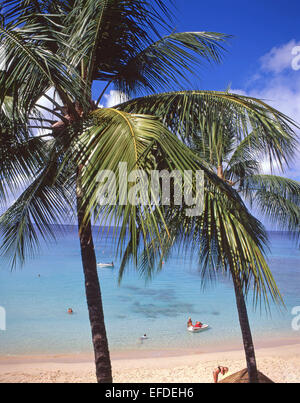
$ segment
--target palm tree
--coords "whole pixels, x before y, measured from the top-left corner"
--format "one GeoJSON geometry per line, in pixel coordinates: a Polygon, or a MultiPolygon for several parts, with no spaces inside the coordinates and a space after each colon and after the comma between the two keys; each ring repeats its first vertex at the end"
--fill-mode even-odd
{"type": "MultiPolygon", "coordinates": [[[[263,166],[262,162],[268,158],[270,162],[270,168],[277,165],[283,170],[283,163],[291,162],[292,150],[284,146],[274,132],[274,140],[277,144],[277,149],[269,148],[267,142],[257,137],[255,131],[238,133],[229,123],[226,130],[217,129],[203,132],[192,141],[192,148],[208,162],[220,178],[231,186],[236,188],[239,193],[261,217],[264,217],[281,229],[291,231],[293,236],[299,237],[300,213],[300,182],[273,174],[267,175],[262,173],[263,166]],[[281,156],[279,150],[284,150],[281,156]]],[[[245,301],[240,282],[233,270],[231,273],[233,281],[239,318],[247,360],[249,379],[257,380],[257,372],[254,348],[245,301]]]]}
{"type": "MultiPolygon", "coordinates": [[[[91,328],[98,382],[112,382],[112,374],[92,232],[92,220],[120,228],[113,233],[118,246],[117,252],[123,257],[121,275],[129,259],[150,274],[157,259],[160,265],[174,241],[174,226],[179,208],[165,208],[150,201],[150,190],[143,206],[124,203],[122,189],[117,189],[115,203],[99,207],[99,193],[103,185],[98,180],[100,171],[110,170],[119,178],[119,163],[127,163],[129,173],[134,169],[142,169],[148,173],[154,168],[178,170],[182,174],[187,170],[203,170],[205,174],[204,211],[198,221],[183,219],[179,228],[184,236],[192,225],[201,238],[206,254],[230,263],[240,281],[240,293],[245,292],[252,278],[258,292],[269,289],[275,300],[280,300],[280,295],[264,258],[265,233],[260,223],[251,216],[237,192],[225,181],[217,176],[206,161],[183,144],[205,127],[212,128],[218,123],[226,128],[226,117],[233,116],[236,130],[253,128],[259,139],[277,138],[268,144],[273,152],[280,142],[279,159],[283,158],[285,149],[292,147],[295,138],[289,118],[257,100],[221,93],[181,92],[156,94],[156,90],[171,90],[182,87],[187,73],[192,72],[201,60],[219,63],[226,35],[206,32],[170,33],[162,36],[159,32],[170,32],[170,12],[162,0],[54,0],[48,1],[6,0],[0,24],[0,63],[5,62],[5,70],[0,73],[1,136],[0,201],[5,204],[10,193],[22,192],[1,217],[2,254],[8,257],[13,267],[35,253],[39,246],[39,239],[55,238],[54,223],[63,223],[75,214],[77,218],[87,301],[91,328]],[[138,93],[144,96],[110,108],[97,108],[110,84],[130,98],[138,93]],[[95,82],[104,82],[103,90],[95,103],[92,99],[92,87],[95,82]]],[[[140,183],[137,178],[128,188],[140,183]]]]}
{"type": "MultiPolygon", "coordinates": [[[[276,167],[282,170],[292,162],[293,151],[296,147],[295,141],[278,133],[276,126],[270,131],[268,127],[268,115],[262,115],[263,119],[267,118],[264,128],[249,124],[252,118],[246,109],[255,107],[259,113],[266,107],[270,112],[275,112],[263,102],[253,98],[237,96],[228,92],[220,93],[213,93],[205,91],[193,91],[188,94],[182,92],[161,94],[129,102],[123,105],[124,110],[137,113],[152,113],[164,119],[169,126],[175,121],[183,140],[200,158],[208,163],[211,171],[216,173],[221,180],[236,190],[245,201],[257,212],[281,229],[290,231],[293,237],[299,238],[300,210],[300,182],[272,174],[262,174],[263,162],[269,160],[271,169],[276,167]],[[230,100],[231,106],[225,105],[230,100]],[[208,113],[211,120],[207,119],[208,113]],[[186,133],[190,134],[187,138],[186,133]]],[[[250,273],[242,273],[237,262],[224,259],[224,256],[236,255],[233,251],[236,246],[229,246],[227,253],[223,249],[221,238],[226,236],[215,233],[215,240],[213,234],[221,221],[213,208],[211,218],[215,225],[210,224],[211,245],[207,245],[207,239],[203,236],[203,217],[197,222],[187,223],[180,210],[175,220],[174,211],[171,216],[174,222],[185,222],[186,227],[184,233],[175,226],[174,238],[182,238],[189,244],[186,239],[192,234],[192,242],[201,243],[200,259],[204,280],[206,275],[212,276],[214,272],[207,272],[207,268],[215,270],[218,268],[229,269],[234,287],[239,319],[244,345],[250,382],[257,382],[257,368],[254,347],[245,300],[250,284],[250,273]]],[[[228,228],[222,223],[223,230],[236,237],[235,242],[241,242],[241,237],[234,225],[228,228]]],[[[264,284],[259,285],[254,279],[256,296],[261,292],[265,292],[264,284]]]]}

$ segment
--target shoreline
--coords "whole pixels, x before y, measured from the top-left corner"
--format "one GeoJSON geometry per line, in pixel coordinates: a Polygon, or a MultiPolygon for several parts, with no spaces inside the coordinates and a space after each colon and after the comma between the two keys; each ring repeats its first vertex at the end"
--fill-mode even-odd
{"type": "MultiPolygon", "coordinates": [[[[246,367],[244,351],[240,349],[234,349],[225,351],[200,351],[182,355],[159,355],[157,351],[153,356],[142,357],[137,354],[134,356],[111,355],[114,382],[121,383],[166,383],[176,383],[184,382],[191,383],[212,382],[212,370],[219,365],[229,366],[230,374],[246,367]]],[[[96,382],[93,355],[78,356],[74,355],[51,355],[53,356],[23,357],[0,357],[0,383],[14,382],[19,383],[69,383],[96,382]]],[[[300,382],[300,343],[296,344],[283,344],[279,346],[257,347],[256,352],[258,367],[262,372],[275,382],[300,382]]]]}
{"type": "MultiPolygon", "coordinates": [[[[234,343],[228,342],[219,346],[213,345],[207,345],[196,348],[160,349],[156,348],[150,349],[145,349],[111,350],[110,355],[112,360],[122,360],[156,358],[185,357],[196,355],[219,353],[224,353],[243,350],[242,340],[240,343],[234,343]]],[[[93,352],[75,352],[73,353],[58,353],[32,354],[0,355],[0,366],[3,364],[20,364],[28,362],[40,363],[47,362],[61,363],[65,362],[70,363],[79,363],[90,362],[93,358],[93,352]]],[[[256,350],[285,347],[290,346],[300,346],[300,337],[296,338],[278,338],[270,340],[266,339],[255,341],[255,346],[256,350]]]]}

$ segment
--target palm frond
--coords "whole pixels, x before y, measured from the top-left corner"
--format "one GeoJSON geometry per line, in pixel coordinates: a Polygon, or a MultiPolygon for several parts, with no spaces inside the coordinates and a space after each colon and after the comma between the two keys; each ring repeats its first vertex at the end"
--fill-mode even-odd
{"type": "Polygon", "coordinates": [[[68,170],[59,168],[57,157],[56,147],[53,145],[48,162],[44,159],[45,166],[35,179],[18,198],[6,211],[0,218],[0,223],[1,245],[0,251],[2,256],[8,260],[12,268],[19,264],[23,264],[26,258],[34,256],[38,251],[41,239],[46,240],[55,239],[55,231],[62,230],[62,226],[69,217],[72,204],[72,184],[68,170]],[[53,227],[53,224],[58,224],[58,227],[53,227]]]}
{"type": "Polygon", "coordinates": [[[71,67],[66,65],[64,59],[57,53],[53,53],[44,45],[48,40],[44,26],[36,24],[32,26],[25,25],[20,28],[0,26],[0,41],[5,45],[0,48],[1,57],[5,58],[6,64],[6,70],[2,75],[0,80],[1,94],[0,101],[7,95],[13,96],[18,101],[19,105],[18,109],[26,111],[31,110],[35,103],[49,88],[54,87],[57,91],[65,104],[72,108],[72,103],[74,99],[80,99],[84,85],[79,76],[74,69],[70,72],[71,67]]]}
{"type": "Polygon", "coordinates": [[[255,133],[252,132],[241,141],[236,141],[235,136],[233,136],[233,141],[235,146],[233,152],[228,155],[226,159],[227,164],[227,168],[224,170],[224,174],[227,180],[234,181],[239,183],[242,188],[243,184],[243,181],[245,177],[251,176],[259,173],[260,163],[259,163],[265,150],[263,141],[256,137],[255,133]]]}
{"type": "MultiPolygon", "coordinates": [[[[206,167],[205,163],[201,164],[200,159],[193,153],[154,116],[134,115],[110,108],[104,108],[93,112],[95,121],[94,125],[75,141],[75,147],[79,150],[77,155],[67,156],[67,159],[75,159],[74,164],[84,166],[82,177],[82,184],[87,205],[87,212],[93,211],[97,219],[101,217],[101,224],[109,227],[113,221],[116,227],[120,226],[118,233],[118,242],[121,255],[126,243],[126,236],[130,234],[133,253],[137,264],[139,237],[142,237],[147,249],[156,237],[160,239],[162,233],[168,233],[168,229],[164,222],[164,207],[159,204],[159,200],[162,196],[162,191],[158,183],[159,191],[156,195],[148,181],[153,170],[168,170],[168,172],[177,171],[183,179],[185,170],[194,172],[203,169],[208,180],[217,185],[224,193],[233,194],[230,188],[206,167]],[[128,194],[139,185],[144,189],[144,198],[140,198],[138,203],[133,203],[124,199],[122,184],[127,182],[132,171],[141,171],[146,172],[147,179],[142,177],[130,179],[128,186],[128,194]],[[107,180],[106,186],[115,191],[112,200],[105,199],[106,205],[101,207],[99,196],[103,190],[104,179],[98,178],[101,172],[111,172],[115,175],[116,183],[107,180]],[[123,178],[119,169],[121,163],[126,164],[128,171],[123,178]],[[159,217],[160,221],[155,217],[159,217]]],[[[187,184],[192,189],[194,184],[187,180],[187,184]]],[[[163,253],[154,248],[160,257],[163,253]]]]}
{"type": "Polygon", "coordinates": [[[1,123],[0,130],[0,202],[5,204],[8,195],[13,194],[21,187],[23,187],[25,181],[35,176],[40,167],[45,155],[44,152],[45,144],[42,139],[33,137],[29,130],[28,125],[22,113],[16,114],[12,97],[5,97],[0,107],[0,119],[1,123]],[[18,115],[14,120],[14,114],[18,115]]]}
{"type": "Polygon", "coordinates": [[[293,130],[297,126],[290,118],[258,99],[224,92],[206,91],[180,91],[147,96],[133,100],[117,105],[118,109],[131,113],[143,113],[158,116],[164,124],[185,141],[192,141],[194,137],[200,138],[211,131],[214,126],[218,126],[217,134],[227,130],[235,133],[237,140],[241,141],[252,133],[258,144],[263,145],[263,151],[271,160],[276,161],[281,166],[290,162],[295,150],[296,136],[293,130]]]}
{"type": "Polygon", "coordinates": [[[250,176],[245,179],[243,189],[247,198],[251,201],[252,205],[258,207],[260,211],[269,221],[280,229],[290,231],[298,240],[300,233],[300,183],[294,180],[274,175],[253,175],[255,176],[250,176]]]}
{"type": "MultiPolygon", "coordinates": [[[[167,260],[173,250],[180,250],[180,255],[198,256],[199,261],[198,265],[202,280],[202,285],[205,286],[208,280],[214,280],[221,275],[239,277],[246,297],[252,290],[254,307],[264,302],[266,307],[269,307],[270,299],[280,305],[284,303],[266,260],[265,253],[267,246],[267,235],[261,223],[250,214],[241,200],[234,197],[234,189],[232,198],[224,196],[215,186],[206,181],[203,214],[198,217],[187,217],[184,210],[184,206],[178,207],[174,206],[164,210],[164,216],[168,229],[168,235],[162,232],[160,241],[164,246],[164,253],[163,258],[155,253],[157,247],[158,239],[153,239],[147,250],[141,246],[139,257],[137,261],[137,267],[141,275],[147,279],[152,278],[154,274],[162,269],[162,262],[167,260]]],[[[132,246],[129,240],[124,259],[122,263],[122,270],[119,274],[119,281],[121,281],[125,266],[132,256],[132,246]]]]}
{"type": "MultiPolygon", "coordinates": [[[[118,184],[119,174],[118,170],[120,162],[127,162],[129,172],[133,169],[142,169],[149,173],[162,159],[167,169],[180,171],[201,169],[199,158],[189,150],[156,118],[150,116],[132,115],[113,109],[102,109],[95,112],[97,123],[80,138],[80,162],[84,167],[83,179],[85,198],[89,204],[87,210],[96,212],[96,219],[101,216],[101,224],[109,226],[113,224],[119,227],[115,234],[120,246],[120,253],[123,257],[121,277],[125,266],[130,259],[148,276],[155,270],[155,261],[160,266],[163,259],[166,258],[176,239],[181,238],[185,240],[185,244],[191,245],[191,241],[201,242],[200,254],[203,267],[208,268],[214,258],[217,270],[220,266],[226,271],[237,270],[242,279],[245,290],[249,289],[252,280],[255,286],[255,298],[263,297],[267,299],[268,290],[275,299],[281,299],[264,257],[265,233],[261,225],[250,215],[236,192],[221,181],[203,165],[206,179],[205,196],[205,209],[203,215],[192,220],[184,215],[184,207],[180,208],[180,214],[176,213],[176,206],[166,207],[151,204],[150,191],[143,206],[126,204],[122,206],[120,190],[116,184],[116,197],[112,205],[97,209],[99,202],[99,192],[104,183],[97,183],[100,171],[109,170],[115,173],[118,184]]],[[[112,188],[108,180],[108,186],[112,188]]]]}
{"type": "MultiPolygon", "coordinates": [[[[94,113],[95,125],[80,137],[78,146],[80,151],[76,159],[79,165],[85,166],[82,181],[85,198],[88,202],[87,211],[94,211],[97,220],[101,216],[101,223],[109,227],[113,216],[116,227],[120,226],[118,233],[120,250],[121,255],[126,241],[126,236],[130,233],[132,245],[136,256],[140,237],[143,237],[146,243],[155,236],[159,237],[160,230],[153,214],[153,208],[151,200],[151,190],[146,189],[140,206],[122,200],[124,195],[119,187],[120,180],[127,182],[127,170],[124,178],[120,178],[119,163],[126,164],[129,174],[134,170],[144,169],[150,177],[150,172],[155,166],[155,159],[171,145],[164,142],[159,143],[159,139],[168,136],[169,133],[156,117],[137,115],[132,115],[113,109],[99,109],[94,113]],[[99,209],[101,203],[99,199],[100,191],[103,186],[99,177],[99,173],[109,171],[114,173],[117,180],[117,187],[115,197],[111,204],[106,205],[99,209]],[[139,235],[137,229],[139,224],[141,228],[139,235]]],[[[128,187],[129,191],[140,182],[141,186],[148,185],[140,178],[135,178],[128,187]]],[[[178,157],[173,159],[178,163],[182,163],[178,157]]]]}
{"type": "Polygon", "coordinates": [[[66,57],[74,67],[84,67],[86,78],[90,83],[92,79],[106,79],[115,74],[131,55],[135,55],[153,41],[152,36],[158,36],[157,25],[166,26],[169,16],[167,8],[161,0],[155,0],[148,2],[140,0],[76,0],[72,10],[68,15],[65,32],[69,37],[70,47],[66,57]]]}
{"type": "Polygon", "coordinates": [[[116,74],[109,77],[110,81],[115,84],[117,89],[127,94],[146,91],[152,91],[170,88],[176,86],[183,87],[185,83],[188,83],[188,72],[195,76],[198,67],[205,61],[220,63],[222,53],[224,49],[222,45],[228,37],[223,34],[208,32],[180,32],[178,33],[172,33],[151,44],[140,52],[137,52],[124,61],[123,65],[116,74]]]}
{"type": "MultiPolygon", "coordinates": [[[[204,210],[200,217],[190,218],[185,215],[181,209],[172,209],[165,217],[170,233],[170,239],[166,247],[164,260],[166,260],[169,252],[174,246],[181,251],[181,255],[185,253],[198,256],[199,266],[203,286],[210,280],[214,280],[220,276],[234,276],[240,279],[245,297],[252,291],[254,307],[264,302],[266,307],[269,307],[270,298],[278,304],[283,304],[283,300],[266,260],[265,253],[267,246],[267,235],[261,223],[248,212],[242,201],[233,200],[219,192],[217,188],[208,185],[205,189],[204,210]]],[[[147,261],[143,260],[139,267],[143,275],[153,271],[153,267],[161,268],[161,261],[157,262],[152,255],[152,270],[147,261]]]]}

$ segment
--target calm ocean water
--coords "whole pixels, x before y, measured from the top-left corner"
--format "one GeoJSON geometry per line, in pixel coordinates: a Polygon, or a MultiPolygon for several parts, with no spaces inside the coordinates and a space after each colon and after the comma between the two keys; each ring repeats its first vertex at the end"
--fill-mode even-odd
{"type": "MultiPolygon", "coordinates": [[[[202,290],[196,264],[184,259],[176,253],[164,266],[164,270],[150,282],[146,284],[131,267],[127,270],[122,285],[118,287],[118,262],[115,260],[115,269],[103,268],[99,270],[110,349],[114,351],[137,349],[144,350],[169,349],[173,350],[221,347],[234,343],[241,346],[241,338],[232,284],[224,278],[215,285],[202,290]],[[191,334],[186,331],[186,322],[189,315],[194,320],[199,320],[210,325],[210,329],[200,334],[191,334]],[[138,338],[146,332],[150,339],[141,343],[138,338]]],[[[83,353],[92,351],[88,316],[85,298],[83,278],[76,227],[69,227],[68,233],[51,246],[43,247],[39,257],[26,263],[24,267],[13,272],[2,262],[0,272],[0,306],[5,307],[7,319],[7,331],[0,331],[0,355],[71,353],[83,353]],[[74,316],[65,313],[70,306],[74,311],[74,316]]],[[[287,341],[300,340],[300,332],[294,331],[291,326],[293,318],[291,311],[294,306],[300,306],[300,252],[292,241],[283,233],[270,232],[271,248],[269,263],[286,304],[286,310],[281,312],[272,305],[271,316],[262,311],[253,312],[251,302],[249,301],[249,314],[255,342],[264,341],[271,342],[279,338],[287,341]]],[[[104,242],[95,242],[98,262],[109,262],[113,261],[111,238],[104,242]]]]}

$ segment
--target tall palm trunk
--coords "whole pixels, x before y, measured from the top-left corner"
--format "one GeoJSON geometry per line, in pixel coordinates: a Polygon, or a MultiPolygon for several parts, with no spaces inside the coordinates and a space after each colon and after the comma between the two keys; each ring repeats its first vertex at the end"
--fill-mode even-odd
{"type": "Polygon", "coordinates": [[[82,190],[80,178],[80,167],[77,174],[77,186],[76,190],[78,223],[82,262],[85,280],[85,288],[91,328],[95,359],[96,369],[96,375],[98,383],[112,383],[112,375],[111,364],[105,325],[102,300],[99,280],[97,270],[97,265],[93,241],[91,223],[90,219],[84,222],[85,211],[85,207],[82,203],[82,190]]]}
{"type": "Polygon", "coordinates": [[[249,380],[250,383],[258,383],[258,377],[256,361],[255,352],[251,331],[249,323],[248,315],[244,296],[242,291],[241,282],[234,272],[232,271],[233,280],[236,299],[236,303],[238,312],[239,319],[242,335],[247,364],[249,380]]]}

